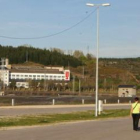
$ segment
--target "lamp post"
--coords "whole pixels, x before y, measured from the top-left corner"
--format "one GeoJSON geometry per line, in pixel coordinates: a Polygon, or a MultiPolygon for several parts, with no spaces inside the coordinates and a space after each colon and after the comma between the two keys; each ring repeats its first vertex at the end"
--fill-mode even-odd
{"type": "Polygon", "coordinates": [[[99,64],[98,66],[99,54],[99,7],[102,6],[110,6],[110,4],[108,3],[101,4],[97,4],[87,3],[86,5],[91,7],[95,7],[93,6],[97,7],[97,43],[96,58],[96,86],[95,101],[95,115],[97,118],[98,114],[98,68],[99,64]]]}

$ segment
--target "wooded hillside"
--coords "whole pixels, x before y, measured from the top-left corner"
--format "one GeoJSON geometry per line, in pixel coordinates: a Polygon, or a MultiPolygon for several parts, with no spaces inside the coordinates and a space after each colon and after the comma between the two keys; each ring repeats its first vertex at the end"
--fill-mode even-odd
{"type": "Polygon", "coordinates": [[[46,49],[42,49],[30,47],[22,46],[16,47],[18,48],[11,46],[1,46],[0,44],[0,58],[8,58],[11,65],[12,64],[17,64],[26,62],[27,60],[30,61],[37,63],[39,63],[45,65],[51,65],[64,66],[64,67],[69,65],[73,67],[76,67],[82,65],[82,61],[70,55],[66,55],[62,53],[57,51],[58,50],[53,50],[51,51],[46,49]]]}
{"type": "MultiPolygon", "coordinates": [[[[28,59],[28,63],[31,64],[38,63],[43,65],[62,66],[69,68],[71,71],[71,80],[68,85],[67,89],[71,91],[73,90],[73,79],[75,79],[75,91],[79,91],[79,81],[81,81],[81,91],[86,92],[91,92],[95,91],[95,79],[96,59],[91,54],[87,54],[86,56],[80,51],[75,51],[73,54],[69,55],[64,54],[63,50],[58,49],[54,49],[50,50],[24,46],[20,46],[16,48],[12,46],[1,46],[0,44],[0,58],[5,57],[5,58],[9,58],[10,64],[24,64],[28,59]],[[35,62],[33,63],[30,62],[35,62]]],[[[123,84],[136,85],[138,90],[139,88],[140,90],[140,58],[108,58],[100,58],[99,61],[99,91],[102,93],[110,93],[108,92],[114,93],[112,92],[117,93],[117,91],[118,85],[123,84]]],[[[67,88],[62,88],[63,90],[67,88]]]]}

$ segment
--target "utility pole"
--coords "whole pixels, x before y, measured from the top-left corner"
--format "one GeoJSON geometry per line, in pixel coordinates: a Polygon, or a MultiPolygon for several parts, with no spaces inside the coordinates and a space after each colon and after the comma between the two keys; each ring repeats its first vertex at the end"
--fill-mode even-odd
{"type": "Polygon", "coordinates": [[[26,62],[28,62],[28,51],[26,51],[26,62]]]}
{"type": "Polygon", "coordinates": [[[46,90],[46,73],[45,71],[44,78],[44,90],[46,90]]]}
{"type": "Polygon", "coordinates": [[[73,76],[73,94],[75,91],[75,76],[73,76]]]}
{"type": "Polygon", "coordinates": [[[85,76],[85,70],[83,65],[83,80],[85,76]]]}
{"type": "Polygon", "coordinates": [[[79,96],[81,92],[81,80],[79,78],[79,96]]]}
{"type": "Polygon", "coordinates": [[[70,65],[68,60],[68,70],[70,70],[70,65]]]}
{"type": "Polygon", "coordinates": [[[4,69],[5,62],[5,58],[1,58],[1,78],[3,82],[3,90],[5,90],[5,75],[4,77],[5,74],[5,70],[4,72],[5,67],[4,69]]]}
{"type": "Polygon", "coordinates": [[[87,54],[89,54],[89,46],[87,46],[87,54]]]}

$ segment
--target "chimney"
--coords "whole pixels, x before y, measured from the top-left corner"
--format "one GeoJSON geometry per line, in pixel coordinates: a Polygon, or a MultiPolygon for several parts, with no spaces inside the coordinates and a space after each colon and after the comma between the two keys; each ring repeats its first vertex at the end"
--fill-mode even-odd
{"type": "Polygon", "coordinates": [[[7,67],[9,64],[9,59],[7,57],[5,60],[5,66],[7,67]]]}

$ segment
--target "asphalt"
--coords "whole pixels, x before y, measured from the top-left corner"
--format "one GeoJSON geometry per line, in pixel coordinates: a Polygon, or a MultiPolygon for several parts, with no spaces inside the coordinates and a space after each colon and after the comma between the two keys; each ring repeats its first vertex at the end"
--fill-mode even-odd
{"type": "Polygon", "coordinates": [[[84,121],[65,123],[57,124],[44,126],[26,127],[14,128],[10,129],[6,129],[0,130],[0,139],[3,140],[51,140],[128,140],[139,139],[140,135],[140,131],[133,131],[132,126],[132,118],[127,117],[127,118],[108,119],[104,120],[88,121],[84,121]]]}
{"type": "MultiPolygon", "coordinates": [[[[93,104],[88,105],[86,104],[84,105],[45,105],[29,106],[6,106],[0,107],[0,118],[5,117],[21,116],[24,115],[33,115],[46,114],[67,113],[82,111],[93,110],[95,109],[95,105],[93,104]]],[[[116,109],[130,109],[130,104],[104,104],[103,106],[103,110],[116,109]]]]}
{"type": "MultiPolygon", "coordinates": [[[[81,105],[26,105],[12,106],[2,106],[0,107],[1,109],[14,108],[62,108],[77,107],[92,107],[90,106],[95,107],[95,104],[83,104],[81,105]]],[[[122,103],[120,104],[103,104],[104,107],[111,106],[129,106],[132,104],[128,104],[122,103]]]]}

